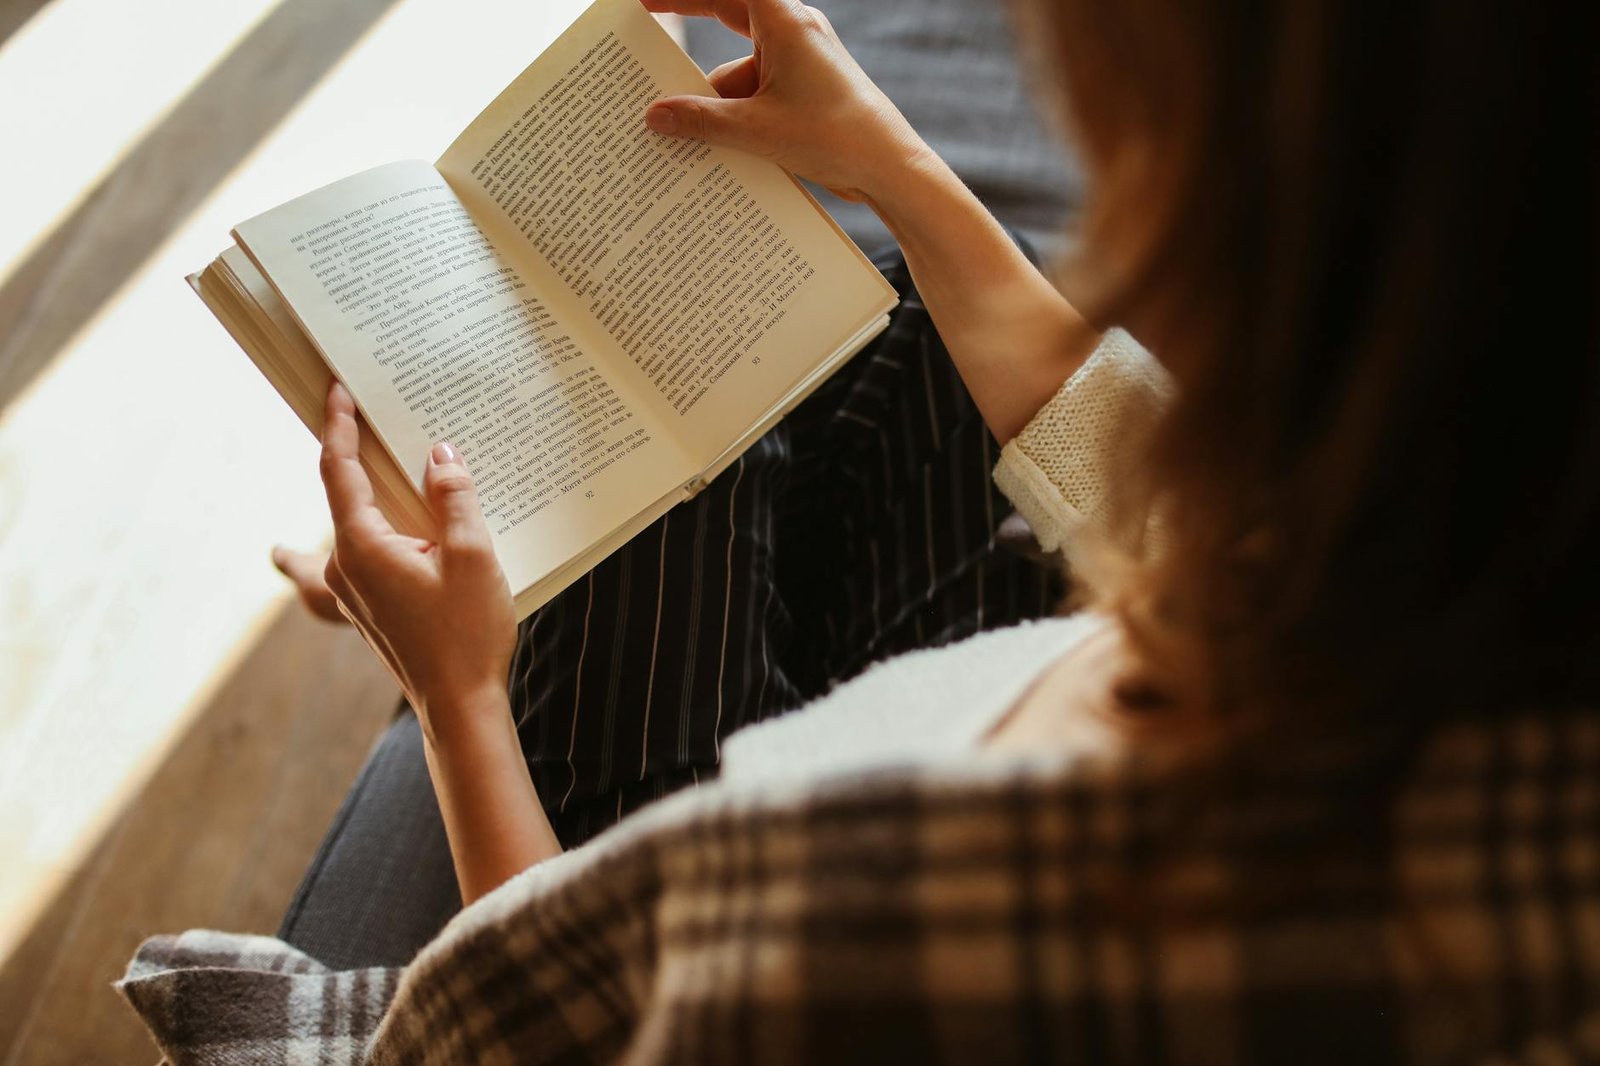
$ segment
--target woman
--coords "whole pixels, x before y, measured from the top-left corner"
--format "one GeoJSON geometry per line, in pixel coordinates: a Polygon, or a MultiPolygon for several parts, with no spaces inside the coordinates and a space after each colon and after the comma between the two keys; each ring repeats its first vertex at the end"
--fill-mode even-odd
{"type": "Polygon", "coordinates": [[[1073,306],[1059,295],[863,77],[818,15],[790,0],[647,0],[652,9],[716,15],[756,40],[756,58],[717,72],[721,100],[667,99],[646,116],[656,131],[745,147],[874,206],[895,234],[950,356],[1004,454],[996,476],[1046,546],[1067,545],[1095,610],[893,660],[802,711],[750,729],[727,745],[724,779],[658,804],[564,855],[523,767],[504,683],[515,630],[466,471],[447,445],[435,449],[426,484],[445,531],[436,547],[385,530],[359,474],[349,397],[331,392],[324,469],[339,538],[328,582],[418,708],[464,897],[476,901],[406,970],[333,974],[279,943],[201,934],[147,944],[122,987],[176,1059],[310,1048],[334,1058],[798,1062],[883,1060],[1340,1061],[1574,1060],[1600,1053],[1600,716],[1600,361],[1595,353],[1592,34],[1512,3],[1460,6],[1062,0],[1030,9],[1032,41],[1064,86],[1096,190],[1073,306]],[[1169,378],[1120,330],[1096,336],[1083,323],[1121,322],[1162,355],[1169,378]]]}

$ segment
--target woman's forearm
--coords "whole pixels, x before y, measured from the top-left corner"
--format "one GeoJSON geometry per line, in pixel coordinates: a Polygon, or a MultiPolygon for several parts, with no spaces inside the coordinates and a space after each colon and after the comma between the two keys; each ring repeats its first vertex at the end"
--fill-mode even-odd
{"type": "Polygon", "coordinates": [[[451,708],[448,714],[435,714],[432,719],[452,722],[448,731],[426,737],[426,760],[441,810],[464,905],[471,903],[530,866],[562,851],[530,778],[504,693],[481,696],[482,707],[451,708]]]}
{"type": "Polygon", "coordinates": [[[1016,435],[1092,352],[1099,337],[1046,277],[1035,268],[993,216],[940,158],[928,149],[895,173],[866,198],[899,242],[921,296],[955,364],[990,429],[1003,444],[1016,435]]]}

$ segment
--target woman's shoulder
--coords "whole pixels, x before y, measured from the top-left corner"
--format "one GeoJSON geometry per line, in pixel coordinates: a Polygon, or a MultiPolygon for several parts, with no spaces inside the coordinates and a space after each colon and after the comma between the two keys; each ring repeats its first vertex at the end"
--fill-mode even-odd
{"type": "Polygon", "coordinates": [[[643,821],[596,856],[590,888],[625,894],[597,900],[573,930],[609,920],[636,930],[631,971],[630,1040],[665,1040],[682,1057],[681,1032],[740,1042],[740,1054],[688,1055],[701,1061],[867,1061],[905,1037],[910,1016],[941,1021],[918,1037],[967,1052],[1000,1049],[1002,1058],[1028,1058],[1015,1032],[994,1025],[995,1012],[1046,1004],[1112,1016],[1141,1002],[1161,1010],[1224,1009],[1249,1018],[1258,1006],[1279,1021],[1326,1024],[1328,1002],[1348,1003],[1347,1017],[1322,1036],[1355,1053],[1397,1036],[1363,1005],[1387,1002],[1447,1051],[1468,1054],[1518,1037],[1516,1017],[1496,1014],[1469,1028],[1426,991],[1442,980],[1470,995],[1489,994],[1509,977],[1545,1005],[1566,1002],[1563,982],[1600,964],[1600,947],[1575,941],[1542,956],[1511,960],[1454,935],[1522,937],[1529,912],[1558,916],[1600,902],[1593,869],[1600,790],[1600,713],[1534,712],[1448,726],[1431,735],[1374,804],[1353,804],[1348,762],[1313,753],[1199,803],[1192,785],[1143,768],[1036,757],[885,766],[771,788],[711,787],[643,821]],[[1428,952],[1438,935],[1453,944],[1445,959],[1428,952]]]}

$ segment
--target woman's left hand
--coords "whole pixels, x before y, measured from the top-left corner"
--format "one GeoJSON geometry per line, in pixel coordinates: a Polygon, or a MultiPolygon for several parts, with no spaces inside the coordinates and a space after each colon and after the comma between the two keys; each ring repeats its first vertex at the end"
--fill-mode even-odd
{"type": "Polygon", "coordinates": [[[482,718],[506,715],[506,683],[515,643],[516,625],[508,583],[497,560],[469,470],[453,447],[443,441],[432,448],[423,484],[438,530],[436,542],[397,533],[376,506],[372,485],[358,458],[359,428],[352,396],[335,380],[327,394],[321,470],[335,527],[335,547],[324,576],[340,607],[392,673],[415,709],[425,734],[435,744],[448,741],[451,734],[491,724],[482,718]]]}

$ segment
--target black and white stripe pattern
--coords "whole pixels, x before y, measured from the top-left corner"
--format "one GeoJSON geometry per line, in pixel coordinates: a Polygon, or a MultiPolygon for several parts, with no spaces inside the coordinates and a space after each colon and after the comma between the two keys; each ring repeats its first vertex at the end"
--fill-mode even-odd
{"type": "Polygon", "coordinates": [[[716,773],[721,739],[741,726],[800,705],[879,659],[1050,612],[1063,591],[1057,574],[994,548],[995,529],[1009,507],[990,481],[997,452],[897,255],[878,262],[904,299],[888,330],[692,501],[673,510],[524,623],[511,675],[511,699],[534,780],[564,844],[577,844],[647,802],[716,773]]]}

